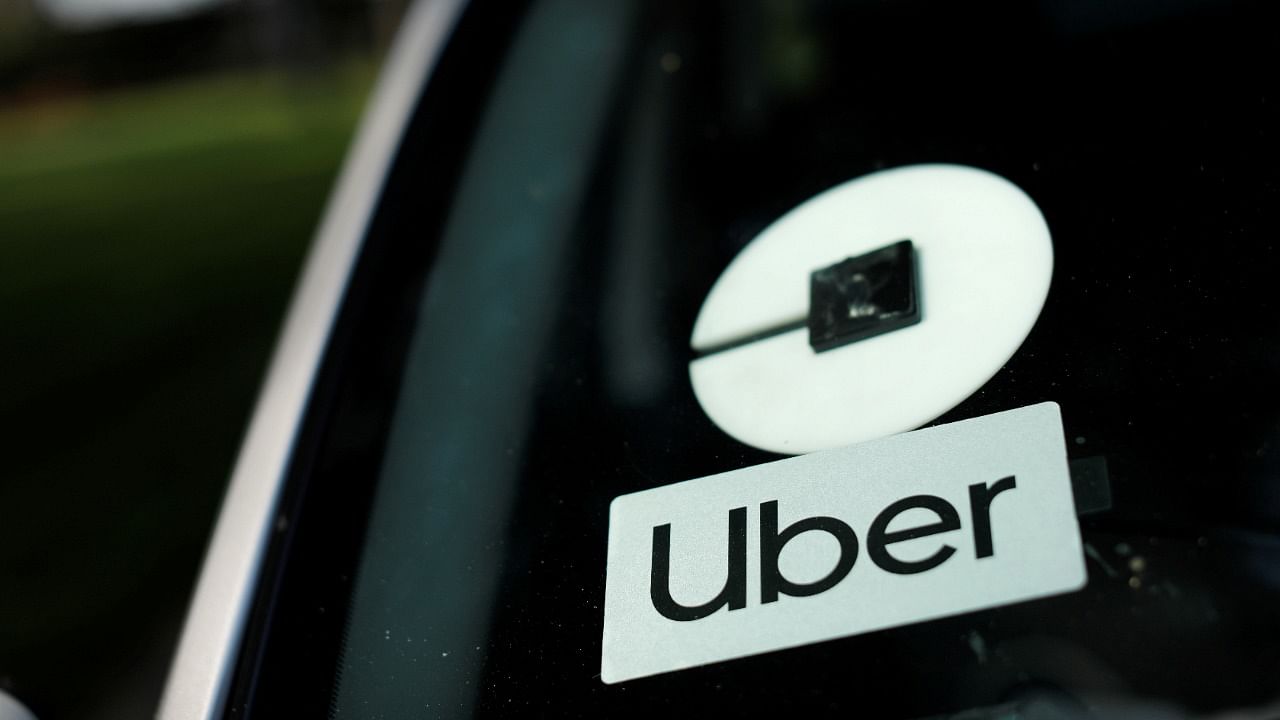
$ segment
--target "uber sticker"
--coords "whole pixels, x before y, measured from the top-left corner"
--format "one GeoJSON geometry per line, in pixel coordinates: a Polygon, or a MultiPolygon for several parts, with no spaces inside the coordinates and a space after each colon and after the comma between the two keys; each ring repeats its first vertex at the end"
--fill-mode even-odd
{"type": "Polygon", "coordinates": [[[1058,405],[1046,403],[619,496],[611,505],[601,678],[611,683],[1068,592],[1083,587],[1086,577],[1058,405]]]}
{"type": "Polygon", "coordinates": [[[810,198],[772,223],[741,250],[715,282],[697,316],[689,344],[697,355],[688,368],[697,402],[720,429],[743,443],[780,453],[797,454],[849,445],[917,428],[962,402],[997,373],[1017,351],[1036,322],[1049,292],[1053,269],[1053,249],[1048,225],[1033,199],[1009,181],[979,168],[933,164],[892,168],[854,179],[810,198]]]}

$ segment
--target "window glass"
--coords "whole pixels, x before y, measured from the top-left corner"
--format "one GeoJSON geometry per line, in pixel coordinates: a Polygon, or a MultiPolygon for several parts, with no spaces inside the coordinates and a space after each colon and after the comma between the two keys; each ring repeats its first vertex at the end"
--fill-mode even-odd
{"type": "MultiPolygon", "coordinates": [[[[1274,702],[1280,666],[1280,477],[1278,473],[1280,336],[1273,285],[1280,230],[1276,80],[1267,57],[1274,12],[1266,4],[1045,2],[1034,3],[828,2],[639,3],[547,0],[533,3],[515,30],[478,119],[429,265],[425,263],[375,471],[349,474],[344,492],[368,494],[369,515],[333,522],[362,524],[355,566],[324,569],[348,579],[331,696],[333,716],[400,717],[527,712],[594,717],[639,714],[849,712],[898,717],[1094,712],[1103,717],[1213,712],[1274,702]],[[954,163],[982,168],[1012,181],[1040,206],[1053,236],[1054,268],[1047,304],[1025,344],[988,383],[937,421],[952,421],[1049,400],[1061,404],[1072,460],[1104,459],[1111,498],[1080,517],[1090,582],[1075,593],[609,686],[598,679],[609,502],[622,494],[780,458],[731,439],[706,417],[689,386],[690,336],[701,301],[724,268],[761,229],[804,200],[853,177],[914,163],[954,163]]],[[[421,246],[430,232],[401,223],[395,243],[421,246]]],[[[338,375],[334,382],[355,387],[368,379],[338,375]]],[[[292,554],[315,552],[299,535],[292,554]]]]}

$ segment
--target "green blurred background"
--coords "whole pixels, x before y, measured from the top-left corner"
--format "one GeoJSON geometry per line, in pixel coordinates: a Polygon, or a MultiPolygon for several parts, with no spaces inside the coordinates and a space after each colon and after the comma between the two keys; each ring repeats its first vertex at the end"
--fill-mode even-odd
{"type": "Polygon", "coordinates": [[[362,0],[311,3],[197,0],[194,8],[153,16],[68,21],[65,7],[30,0],[0,0],[0,449],[0,688],[23,701],[41,718],[136,718],[152,716],[209,532],[298,269],[403,4],[362,0]]]}

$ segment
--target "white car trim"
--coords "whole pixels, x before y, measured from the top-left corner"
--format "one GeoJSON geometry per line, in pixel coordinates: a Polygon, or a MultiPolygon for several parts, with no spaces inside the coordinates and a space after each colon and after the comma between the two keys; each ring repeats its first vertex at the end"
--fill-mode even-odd
{"type": "Polygon", "coordinates": [[[414,106],[465,5],[465,0],[417,0],[407,11],[330,199],[306,262],[239,455],[204,562],[157,715],[163,720],[213,719],[222,715],[235,660],[268,543],[287,467],[316,375],[366,230],[414,106]]]}

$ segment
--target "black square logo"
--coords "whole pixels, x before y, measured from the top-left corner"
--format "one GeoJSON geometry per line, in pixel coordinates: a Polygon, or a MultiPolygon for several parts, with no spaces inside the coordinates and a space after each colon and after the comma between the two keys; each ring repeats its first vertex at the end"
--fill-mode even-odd
{"type": "Polygon", "coordinates": [[[856,257],[852,257],[812,272],[810,280],[810,308],[807,322],[810,346],[819,353],[918,323],[921,318],[914,248],[911,240],[903,240],[856,257]]]}

